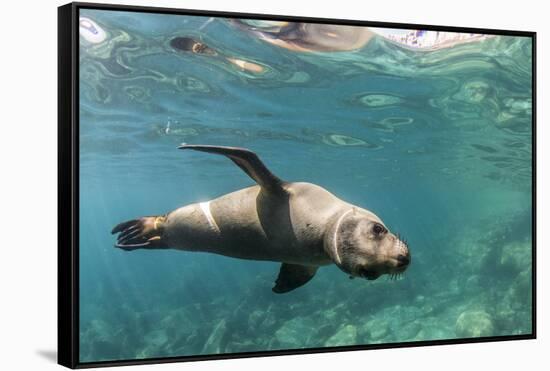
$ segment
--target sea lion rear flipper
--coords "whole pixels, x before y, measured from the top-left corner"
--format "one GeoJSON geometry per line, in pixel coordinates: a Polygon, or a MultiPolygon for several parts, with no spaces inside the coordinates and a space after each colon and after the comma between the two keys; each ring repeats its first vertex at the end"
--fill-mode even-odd
{"type": "Polygon", "coordinates": [[[166,216],[149,216],[120,223],[114,227],[111,233],[116,234],[118,233],[117,241],[114,246],[126,251],[130,251],[141,248],[147,248],[151,249],[164,247],[162,239],[163,225],[166,219],[166,216]]]}
{"type": "Polygon", "coordinates": [[[311,280],[315,274],[318,268],[317,266],[307,266],[295,264],[282,263],[279,274],[272,291],[276,293],[285,293],[293,290],[305,284],[311,280]]]}
{"type": "Polygon", "coordinates": [[[270,193],[279,194],[287,193],[282,186],[284,182],[269,171],[269,170],[262,162],[254,152],[244,148],[207,145],[194,145],[182,144],[178,149],[190,149],[204,152],[224,155],[229,158],[255,181],[265,190],[270,193]]]}

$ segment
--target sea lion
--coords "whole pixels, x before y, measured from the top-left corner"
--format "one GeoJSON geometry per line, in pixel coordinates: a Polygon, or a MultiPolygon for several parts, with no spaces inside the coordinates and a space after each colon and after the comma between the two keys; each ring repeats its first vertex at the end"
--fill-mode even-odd
{"type": "Polygon", "coordinates": [[[181,250],[209,252],[237,258],[281,262],[280,272],[272,290],[277,293],[285,293],[303,285],[312,279],[319,267],[333,263],[352,277],[363,277],[372,281],[383,274],[397,275],[405,271],[411,260],[407,243],[389,231],[380,218],[369,211],[341,200],[320,186],[303,182],[285,182],[271,173],[254,152],[244,148],[183,144],[179,148],[224,155],[230,159],[255,181],[257,185],[236,191],[207,202],[196,203],[181,207],[165,215],[143,217],[121,223],[114,227],[112,234],[119,233],[115,247],[128,251],[141,248],[152,249],[172,248],[181,250]]]}
{"type": "Polygon", "coordinates": [[[233,19],[230,22],[240,29],[245,31],[265,42],[296,52],[341,52],[357,50],[368,44],[375,34],[368,27],[314,23],[269,21],[233,19]]]}
{"type": "Polygon", "coordinates": [[[210,47],[204,43],[190,37],[177,36],[170,41],[170,46],[175,50],[179,52],[190,52],[196,54],[213,57],[217,57],[218,56],[235,66],[244,71],[255,73],[261,73],[265,71],[264,67],[256,63],[246,60],[224,55],[220,52],[210,47]]]}

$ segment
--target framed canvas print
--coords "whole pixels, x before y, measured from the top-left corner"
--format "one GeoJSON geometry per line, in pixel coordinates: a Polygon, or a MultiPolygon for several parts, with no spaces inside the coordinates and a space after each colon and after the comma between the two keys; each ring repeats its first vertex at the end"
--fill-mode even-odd
{"type": "Polygon", "coordinates": [[[69,367],[85,367],[521,339],[535,338],[535,33],[531,32],[217,12],[74,3],[59,7],[59,363],[69,367]]]}

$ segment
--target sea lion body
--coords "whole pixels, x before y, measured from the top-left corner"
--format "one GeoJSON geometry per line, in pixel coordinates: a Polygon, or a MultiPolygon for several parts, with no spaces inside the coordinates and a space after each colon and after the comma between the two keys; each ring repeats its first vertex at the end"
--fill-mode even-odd
{"type": "Polygon", "coordinates": [[[315,274],[318,267],[334,263],[345,272],[351,275],[375,280],[382,274],[400,274],[406,269],[410,261],[410,254],[406,243],[387,230],[380,218],[370,211],[345,202],[318,185],[302,182],[284,182],[272,174],[253,152],[241,148],[192,145],[185,145],[180,148],[226,155],[259,184],[233,192],[210,201],[191,204],[177,209],[162,216],[145,217],[121,223],[114,228],[112,233],[119,233],[116,247],[129,251],[141,248],[157,249],[170,248],[181,250],[207,252],[242,259],[282,262],[281,269],[273,291],[280,293],[290,291],[308,282],[315,274]]]}
{"type": "Polygon", "coordinates": [[[262,194],[260,186],[254,186],[230,193],[208,202],[188,205],[169,213],[166,218],[163,237],[168,245],[177,249],[209,252],[242,259],[274,261],[317,266],[331,264],[332,260],[325,250],[323,244],[327,223],[335,223],[335,216],[352,207],[321,187],[310,183],[288,183],[284,187],[288,194],[288,202],[282,202],[276,197],[262,194]],[[209,207],[210,217],[205,209],[209,207]]]}

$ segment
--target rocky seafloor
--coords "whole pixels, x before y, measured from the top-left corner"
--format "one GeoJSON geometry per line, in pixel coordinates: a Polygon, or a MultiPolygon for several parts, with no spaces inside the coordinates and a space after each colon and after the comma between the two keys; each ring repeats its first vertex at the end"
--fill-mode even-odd
{"type": "MultiPolygon", "coordinates": [[[[429,248],[416,249],[411,267],[401,280],[393,281],[382,278],[375,281],[348,280],[335,268],[323,268],[309,285],[285,295],[274,295],[269,288],[273,279],[272,272],[260,275],[245,289],[191,302],[158,303],[152,299],[148,310],[138,311],[129,304],[103,304],[99,296],[95,316],[82,323],[80,337],[81,362],[195,355],[385,343],[525,334],[531,333],[532,296],[532,243],[530,231],[530,210],[504,218],[494,218],[468,226],[457,232],[455,237],[443,239],[429,248]]],[[[170,289],[177,296],[179,287],[172,285],[170,289]]],[[[217,285],[211,280],[204,285],[217,285]]]]}

